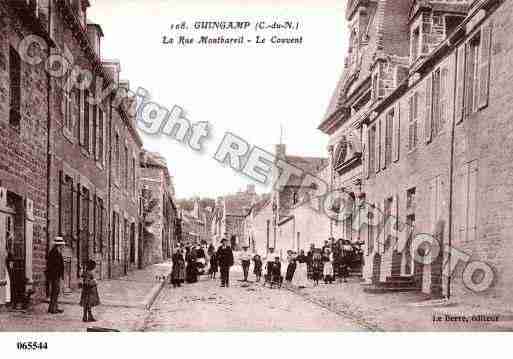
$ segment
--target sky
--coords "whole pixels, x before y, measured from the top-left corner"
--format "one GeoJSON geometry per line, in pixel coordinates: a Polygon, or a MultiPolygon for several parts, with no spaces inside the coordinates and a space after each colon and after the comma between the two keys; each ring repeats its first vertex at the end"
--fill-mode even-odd
{"type": "MultiPolygon", "coordinates": [[[[102,41],[101,56],[105,59],[119,59],[121,63],[121,78],[129,80],[131,89],[143,87],[151,93],[153,100],[170,109],[176,104],[183,108],[191,122],[209,121],[212,135],[204,144],[206,150],[200,154],[168,136],[152,136],[141,133],[146,149],[160,152],[167,160],[178,198],[197,196],[214,198],[243,189],[253,182],[230,168],[219,164],[213,157],[226,132],[232,132],[252,144],[274,153],[274,146],[282,140],[287,146],[287,154],[327,157],[328,136],[316,129],[323,119],[332,95],[343,68],[344,54],[347,47],[347,28],[344,20],[345,0],[100,0],[92,1],[87,15],[90,21],[100,24],[105,35],[102,41]],[[171,24],[186,22],[191,25],[196,21],[208,20],[275,21],[293,20],[301,23],[297,35],[303,35],[303,45],[281,46],[247,44],[236,47],[212,46],[191,46],[185,47],[162,45],[162,35],[172,35],[171,24]]],[[[266,192],[270,189],[256,183],[258,193],[266,192]]]]}

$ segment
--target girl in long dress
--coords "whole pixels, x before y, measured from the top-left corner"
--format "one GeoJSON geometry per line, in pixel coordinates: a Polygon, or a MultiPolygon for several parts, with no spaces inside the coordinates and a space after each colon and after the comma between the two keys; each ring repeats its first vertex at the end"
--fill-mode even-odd
{"type": "Polygon", "coordinates": [[[299,288],[306,288],[308,285],[307,270],[308,272],[307,265],[308,259],[305,255],[303,250],[301,250],[299,254],[296,258],[296,270],[295,270],[292,283],[299,288]]]}
{"type": "Polygon", "coordinates": [[[323,272],[324,280],[325,284],[332,283],[333,283],[334,277],[333,259],[333,255],[328,249],[325,254],[326,260],[325,258],[323,272]]]}

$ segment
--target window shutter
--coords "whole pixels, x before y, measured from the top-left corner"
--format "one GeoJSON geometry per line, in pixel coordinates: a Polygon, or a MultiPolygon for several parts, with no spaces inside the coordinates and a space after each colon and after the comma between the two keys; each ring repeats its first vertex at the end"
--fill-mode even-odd
{"type": "Polygon", "coordinates": [[[365,142],[364,149],[364,162],[365,162],[363,166],[364,174],[364,178],[368,179],[370,175],[370,148],[371,150],[370,143],[370,139],[371,141],[370,134],[370,130],[368,126],[364,124],[364,139],[366,143],[365,142]]]}
{"type": "Polygon", "coordinates": [[[386,147],[387,142],[386,137],[387,133],[387,129],[386,116],[382,116],[380,120],[381,128],[381,141],[380,139],[381,144],[380,149],[381,147],[380,163],[381,161],[381,168],[384,169],[386,168],[386,157],[387,145],[386,147]]]}
{"type": "Polygon", "coordinates": [[[380,159],[381,151],[381,123],[378,119],[376,122],[375,145],[375,160],[374,158],[375,166],[375,170],[377,174],[380,171],[381,167],[380,159]]]}
{"type": "Polygon", "coordinates": [[[490,22],[482,26],[481,33],[481,42],[479,72],[479,97],[478,104],[480,109],[485,107],[488,105],[489,91],[490,67],[491,49],[492,36],[491,38],[492,30],[492,26],[490,22]]]}
{"type": "Polygon", "coordinates": [[[471,241],[476,239],[477,227],[477,192],[478,174],[478,170],[477,161],[473,161],[469,164],[468,187],[468,223],[467,232],[468,240],[471,241]]]}
{"type": "Polygon", "coordinates": [[[425,126],[425,139],[426,143],[431,142],[432,138],[433,116],[433,110],[432,112],[433,104],[432,98],[433,90],[433,77],[431,73],[426,80],[426,93],[425,91],[426,100],[425,105],[426,103],[425,126]]]}
{"type": "Polygon", "coordinates": [[[394,112],[394,119],[393,121],[394,125],[393,144],[392,142],[393,150],[393,161],[395,162],[399,161],[400,155],[400,136],[401,120],[400,107],[400,103],[398,102],[395,107],[394,112]]]}
{"type": "Polygon", "coordinates": [[[465,90],[465,82],[466,50],[465,43],[458,48],[457,53],[456,85],[455,106],[455,120],[456,124],[460,123],[463,119],[464,96],[465,90]]]}

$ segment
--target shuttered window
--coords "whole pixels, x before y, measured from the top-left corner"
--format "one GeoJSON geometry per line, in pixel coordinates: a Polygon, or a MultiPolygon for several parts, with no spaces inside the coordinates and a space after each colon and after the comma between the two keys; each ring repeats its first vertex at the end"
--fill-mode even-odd
{"type": "Polygon", "coordinates": [[[395,107],[394,112],[394,120],[393,118],[394,126],[394,130],[393,151],[393,161],[399,161],[400,155],[400,150],[401,122],[401,116],[400,103],[398,102],[395,107]]]}
{"type": "Polygon", "coordinates": [[[9,124],[18,130],[20,126],[21,114],[21,59],[17,51],[12,47],[10,47],[9,60],[10,101],[9,124]]]}
{"type": "Polygon", "coordinates": [[[491,23],[487,23],[482,26],[480,30],[458,49],[457,78],[456,113],[456,122],[459,123],[464,118],[488,105],[489,97],[490,69],[491,48],[492,40],[492,27],[491,23]]]}
{"type": "Polygon", "coordinates": [[[417,147],[418,141],[418,94],[416,91],[409,99],[409,138],[408,147],[410,151],[417,147]]]}
{"type": "Polygon", "coordinates": [[[384,155],[385,167],[386,167],[390,165],[392,161],[392,141],[393,137],[394,117],[394,109],[393,109],[388,112],[386,116],[385,135],[385,157],[384,155]]]}
{"type": "Polygon", "coordinates": [[[426,80],[425,107],[425,127],[424,134],[426,143],[431,142],[433,133],[433,76],[429,75],[426,80]]]}
{"type": "Polygon", "coordinates": [[[368,163],[368,174],[369,174],[375,171],[376,165],[375,163],[376,159],[376,125],[373,125],[373,126],[369,128],[368,137],[368,152],[369,152],[368,156],[369,160],[368,163]]]}
{"type": "Polygon", "coordinates": [[[477,206],[478,165],[477,160],[464,164],[457,172],[455,182],[455,195],[454,216],[455,220],[454,231],[454,237],[456,241],[461,242],[471,241],[476,239],[477,229],[477,206]]]}

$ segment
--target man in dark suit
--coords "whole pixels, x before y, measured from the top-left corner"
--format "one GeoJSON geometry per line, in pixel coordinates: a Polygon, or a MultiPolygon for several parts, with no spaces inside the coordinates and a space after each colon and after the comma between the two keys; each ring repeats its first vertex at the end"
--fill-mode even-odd
{"type": "Polygon", "coordinates": [[[230,268],[234,263],[234,259],[232,250],[227,244],[227,239],[223,238],[221,247],[217,251],[217,259],[219,264],[221,277],[221,287],[229,287],[229,274],[230,268]]]}
{"type": "Polygon", "coordinates": [[[62,248],[65,244],[65,243],[62,237],[56,237],[53,244],[53,247],[49,254],[47,264],[46,276],[49,284],[50,298],[50,303],[49,307],[48,312],[53,314],[58,313],[64,312],[58,308],[58,299],[60,291],[61,280],[63,279],[64,275],[64,262],[62,254],[62,248]]]}

